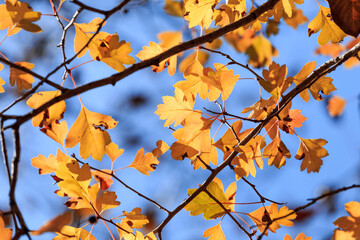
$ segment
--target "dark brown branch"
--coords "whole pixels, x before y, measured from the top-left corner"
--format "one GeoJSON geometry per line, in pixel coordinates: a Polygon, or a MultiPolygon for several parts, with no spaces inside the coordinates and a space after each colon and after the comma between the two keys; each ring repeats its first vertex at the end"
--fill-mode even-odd
{"type": "MultiPolygon", "coordinates": [[[[113,172],[109,173],[105,171],[103,171],[97,168],[90,166],[89,167],[94,170],[108,175],[113,177],[115,179],[125,187],[132,191],[141,197],[152,203],[162,210],[167,211],[165,212],[169,213],[171,212],[164,207],[155,201],[149,198],[137,191],[131,187],[129,186],[116,176],[113,172]]],[[[85,164],[84,162],[78,159],[75,155],[76,154],[72,154],[72,157],[77,161],[83,164],[85,164]]]]}
{"type": "Polygon", "coordinates": [[[332,191],[330,191],[315,198],[306,199],[311,202],[305,204],[294,209],[289,213],[283,216],[273,219],[266,224],[266,227],[262,233],[257,239],[257,240],[261,240],[264,235],[269,228],[272,223],[278,220],[280,220],[289,216],[293,214],[303,210],[314,204],[321,199],[329,197],[350,189],[356,188],[360,188],[360,184],[353,184],[353,185],[345,187],[340,188],[332,191]]]}
{"type": "Polygon", "coordinates": [[[253,234],[250,233],[246,231],[246,230],[234,217],[229,211],[229,210],[225,208],[225,206],[214,196],[206,189],[203,191],[220,206],[226,213],[235,223],[242,231],[246,233],[246,235],[250,238],[248,239],[252,239],[253,234]]]}
{"type": "Polygon", "coordinates": [[[257,123],[261,122],[264,120],[259,120],[248,118],[242,117],[228,113],[225,111],[222,113],[216,112],[208,109],[204,107],[205,110],[213,114],[218,115],[222,114],[228,116],[240,119],[246,121],[257,123]]]}

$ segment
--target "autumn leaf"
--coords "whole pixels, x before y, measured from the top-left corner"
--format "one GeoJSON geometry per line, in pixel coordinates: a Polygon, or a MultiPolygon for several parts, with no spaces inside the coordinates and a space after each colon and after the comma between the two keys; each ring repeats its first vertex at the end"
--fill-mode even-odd
{"type": "MultiPolygon", "coordinates": [[[[32,118],[32,123],[34,127],[40,126],[39,127],[47,126],[53,123],[53,121],[62,119],[65,111],[66,109],[66,105],[64,99],[48,108],[44,111],[32,118]]],[[[60,90],[56,91],[46,91],[38,92],[32,95],[26,102],[27,105],[32,108],[35,109],[39,107],[45,103],[51,100],[56,97],[61,95],[61,94],[60,90]]]]}
{"type": "Polygon", "coordinates": [[[125,149],[119,149],[118,145],[112,142],[110,144],[106,145],[105,149],[105,153],[108,155],[112,162],[114,162],[117,158],[123,154],[124,150],[125,149]]]}
{"type": "Polygon", "coordinates": [[[298,25],[300,25],[304,23],[308,22],[308,18],[307,17],[303,15],[303,11],[300,9],[293,9],[292,17],[284,16],[283,17],[285,21],[285,23],[292,27],[292,28],[297,29],[298,25]]]}
{"type": "Polygon", "coordinates": [[[330,56],[334,58],[335,57],[339,55],[344,49],[344,47],[338,43],[326,43],[328,44],[318,46],[318,47],[315,51],[316,54],[320,54],[326,56],[330,56]]]}
{"type": "Polygon", "coordinates": [[[238,20],[243,17],[246,13],[246,1],[244,0],[231,0],[226,2],[226,4],[221,5],[219,9],[215,10],[214,14],[213,19],[215,19],[215,24],[220,26],[222,27],[234,22],[238,20]]]}
{"type": "Polygon", "coordinates": [[[221,228],[220,221],[217,225],[208,229],[203,233],[203,237],[207,238],[208,237],[209,237],[208,240],[226,240],[225,236],[221,228]]]}
{"type": "Polygon", "coordinates": [[[123,215],[124,217],[121,221],[121,223],[125,223],[131,228],[135,228],[139,229],[143,228],[143,226],[149,223],[149,221],[146,216],[147,215],[141,214],[141,208],[134,208],[133,210],[128,213],[129,212],[123,211],[122,217],[123,215]]]}
{"type": "MultiPolygon", "coordinates": [[[[28,90],[32,88],[32,84],[34,81],[34,77],[30,74],[24,72],[16,68],[10,67],[10,82],[11,86],[14,86],[15,82],[19,91],[22,91],[23,87],[26,90],[28,90]]],[[[30,69],[34,68],[35,65],[31,63],[25,62],[14,62],[14,64],[25,68],[30,69]]]]}
{"type": "Polygon", "coordinates": [[[296,213],[294,213],[285,206],[279,209],[278,208],[277,204],[273,203],[270,206],[262,207],[250,213],[249,212],[249,216],[254,222],[257,226],[260,232],[263,232],[268,224],[271,224],[268,228],[265,233],[266,237],[268,234],[268,230],[269,230],[274,233],[282,226],[279,225],[288,226],[292,226],[294,225],[292,221],[290,221],[296,219],[296,213]],[[273,221],[273,220],[277,218],[281,218],[281,219],[273,221]]]}
{"type": "Polygon", "coordinates": [[[308,173],[313,172],[319,172],[320,168],[323,163],[322,159],[321,158],[328,156],[328,151],[327,153],[326,149],[322,148],[327,142],[326,140],[322,139],[304,139],[299,137],[301,142],[295,158],[299,160],[302,160],[301,167],[301,171],[305,170],[306,168],[308,173]]]}
{"type": "MultiPolygon", "coordinates": [[[[209,57],[209,54],[204,51],[198,50],[196,50],[191,54],[184,58],[180,63],[178,68],[180,72],[184,72],[185,72],[188,67],[189,66],[195,62],[199,62],[202,67],[207,61],[209,57]]],[[[184,73],[184,76],[189,74],[186,74],[184,73]]]]}
{"type": "Polygon", "coordinates": [[[181,2],[170,0],[166,0],[165,2],[164,9],[166,12],[167,13],[170,15],[178,17],[183,17],[185,13],[184,4],[185,3],[181,2]]]}
{"type": "Polygon", "coordinates": [[[277,167],[278,168],[280,168],[286,164],[286,159],[284,158],[290,158],[291,156],[290,152],[289,151],[285,145],[281,140],[280,137],[276,137],[273,141],[264,148],[263,153],[263,157],[265,158],[269,158],[268,163],[269,166],[273,165],[277,167]]]}
{"type": "Polygon", "coordinates": [[[230,44],[239,52],[245,52],[252,44],[255,39],[257,39],[257,37],[255,37],[255,32],[250,29],[246,29],[246,30],[240,32],[238,31],[233,31],[228,33],[224,36],[225,38],[228,42],[230,44]]]}
{"type": "Polygon", "coordinates": [[[65,121],[59,122],[55,120],[51,124],[47,125],[46,124],[43,128],[39,129],[49,137],[63,146],[64,146],[64,140],[65,140],[68,129],[67,122],[65,121]]]}
{"type": "Polygon", "coordinates": [[[156,109],[155,114],[159,115],[160,119],[163,120],[167,119],[166,120],[164,127],[166,127],[174,123],[174,126],[176,126],[182,122],[185,118],[194,112],[198,112],[191,109],[193,109],[193,104],[192,104],[185,98],[184,94],[180,89],[176,88],[175,89],[175,97],[167,96],[162,97],[164,104],[159,104],[157,107],[157,111],[156,109]]]}
{"type": "Polygon", "coordinates": [[[250,112],[248,118],[254,118],[252,119],[262,120],[266,118],[271,111],[276,105],[277,101],[275,97],[273,96],[270,97],[270,98],[266,100],[261,97],[260,100],[251,106],[243,109],[244,110],[240,113],[245,113],[250,112]]]}
{"type": "Polygon", "coordinates": [[[330,11],[330,9],[319,5],[319,11],[316,17],[309,23],[308,28],[308,32],[309,38],[312,34],[316,33],[321,30],[321,31],[318,38],[318,42],[321,46],[329,42],[329,39],[332,43],[336,43],[341,41],[346,35],[336,24],[336,23],[332,21],[330,11]]]}
{"type": "Polygon", "coordinates": [[[56,233],[59,234],[52,239],[55,240],[81,240],[96,240],[96,238],[91,234],[89,232],[82,228],[77,228],[70,226],[65,226],[58,232],[56,233]],[[70,238],[68,236],[75,236],[70,238]]]}
{"type": "Polygon", "coordinates": [[[335,95],[336,96],[333,96],[328,100],[327,109],[331,117],[339,117],[343,112],[346,104],[346,100],[340,97],[335,95]]]}
{"type": "Polygon", "coordinates": [[[54,172],[58,169],[60,161],[61,162],[66,162],[69,160],[69,156],[68,156],[61,151],[62,150],[57,149],[57,153],[56,158],[54,155],[50,154],[48,158],[40,154],[38,157],[31,158],[32,166],[39,169],[39,173],[40,175],[45,174],[49,174],[54,172]]]}
{"type": "Polygon", "coordinates": [[[351,216],[344,216],[337,219],[334,223],[338,228],[334,230],[334,232],[333,239],[340,240],[353,240],[360,239],[360,213],[359,208],[360,210],[360,203],[358,202],[352,201],[345,204],[345,209],[348,213],[351,216]]]}
{"type": "Polygon", "coordinates": [[[18,1],[14,1],[6,0],[6,5],[4,4],[0,5],[0,30],[8,28],[7,36],[13,35],[17,33],[22,29],[30,32],[37,33],[42,31],[40,27],[32,22],[38,21],[42,17],[40,12],[33,11],[31,7],[26,3],[18,1]]]}
{"type": "Polygon", "coordinates": [[[61,214],[50,220],[43,225],[42,225],[40,229],[36,230],[31,232],[31,234],[36,236],[42,234],[46,232],[60,232],[63,227],[70,224],[72,219],[72,212],[68,211],[65,211],[67,212],[61,214]]]}
{"type": "Polygon", "coordinates": [[[269,67],[269,70],[264,69],[262,73],[263,76],[265,80],[259,79],[258,80],[261,85],[265,90],[278,99],[280,98],[285,91],[291,84],[293,80],[293,78],[289,77],[286,78],[287,73],[287,69],[286,65],[284,65],[280,66],[280,65],[273,61],[269,67]]]}
{"type": "Polygon", "coordinates": [[[163,154],[170,148],[167,143],[161,140],[158,140],[156,144],[157,146],[158,147],[152,150],[152,154],[157,158],[158,158],[163,154]]]}
{"type": "Polygon", "coordinates": [[[249,57],[249,64],[250,64],[256,68],[260,68],[266,66],[268,66],[272,61],[272,57],[276,56],[278,55],[278,51],[274,48],[268,39],[261,35],[257,35],[253,40],[251,45],[246,49],[246,53],[249,57]]]}
{"type": "Polygon", "coordinates": [[[75,146],[80,142],[80,156],[85,159],[91,156],[95,159],[100,161],[105,153],[105,147],[111,142],[110,135],[104,130],[114,128],[118,122],[113,120],[110,116],[105,115],[98,113],[90,111],[83,106],[78,117],[70,129],[66,139],[66,147],[71,148],[75,146]]]}
{"type": "MultiPolygon", "coordinates": [[[[146,60],[158,55],[165,51],[164,50],[164,49],[154,42],[149,42],[149,47],[144,45],[143,50],[142,50],[136,55],[139,59],[144,60],[146,60]]],[[[155,72],[159,72],[163,71],[167,66],[168,68],[168,72],[171,77],[175,73],[177,61],[177,55],[174,55],[160,62],[157,66],[153,65],[152,64],[153,69],[151,69],[155,72]]]]}
{"type": "Polygon", "coordinates": [[[202,28],[209,28],[210,24],[211,24],[214,12],[214,9],[219,1],[217,0],[189,0],[185,2],[185,12],[186,12],[184,16],[185,20],[189,21],[189,28],[191,28],[197,25],[198,25],[202,28]]]}
{"type": "Polygon", "coordinates": [[[92,176],[94,177],[96,181],[100,183],[100,189],[104,191],[105,190],[106,190],[111,186],[113,182],[111,174],[112,172],[111,170],[103,169],[100,171],[90,171],[92,172],[92,176]]]}
{"type": "MultiPolygon", "coordinates": [[[[0,76],[0,93],[6,92],[5,91],[2,85],[6,84],[5,83],[5,82],[0,76]]],[[[4,67],[1,63],[0,66],[0,71],[3,70],[4,67]]]]}
{"type": "MultiPolygon", "coordinates": [[[[293,240],[310,240],[313,238],[311,237],[305,237],[305,234],[303,233],[299,233],[301,234],[298,234],[296,238],[293,240]]],[[[291,236],[287,234],[286,234],[283,240],[292,240],[291,236]]]]}
{"type": "Polygon", "coordinates": [[[139,149],[136,155],[134,161],[127,167],[131,167],[134,168],[140,172],[145,175],[150,175],[150,172],[153,172],[156,168],[156,167],[159,163],[159,161],[157,159],[153,154],[149,152],[144,155],[144,149],[142,148],[140,149],[139,149]]]}
{"type": "MultiPolygon", "coordinates": [[[[202,192],[185,206],[185,210],[190,211],[190,215],[194,216],[204,214],[204,219],[207,220],[214,219],[221,216],[225,214],[225,212],[222,207],[220,207],[206,192],[202,192]]],[[[207,191],[219,201],[229,211],[231,211],[231,204],[229,204],[229,200],[225,194],[222,183],[219,179],[215,180],[215,178],[207,187],[207,191]]],[[[188,196],[194,193],[197,189],[188,189],[188,196]]],[[[235,196],[231,196],[232,198],[235,196]]]]}
{"type": "Polygon", "coordinates": [[[221,93],[222,99],[224,102],[230,95],[235,85],[235,84],[239,79],[239,75],[234,75],[234,71],[232,69],[228,70],[225,65],[220,64],[216,63],[215,65],[214,63],[215,70],[214,70],[210,68],[206,68],[203,70],[204,74],[201,78],[201,80],[208,84],[210,86],[209,89],[209,96],[208,94],[209,101],[212,101],[217,100],[221,93]],[[217,89],[218,91],[215,90],[217,89]]]}
{"type": "Polygon", "coordinates": [[[346,33],[355,37],[357,37],[360,32],[359,23],[360,25],[360,5],[359,1],[349,0],[335,1],[337,0],[328,0],[331,12],[331,16],[333,21],[346,33]]]}
{"type": "Polygon", "coordinates": [[[3,219],[0,215],[0,236],[2,236],[2,239],[5,240],[11,240],[12,238],[12,231],[11,229],[5,228],[5,224],[3,219]]]}

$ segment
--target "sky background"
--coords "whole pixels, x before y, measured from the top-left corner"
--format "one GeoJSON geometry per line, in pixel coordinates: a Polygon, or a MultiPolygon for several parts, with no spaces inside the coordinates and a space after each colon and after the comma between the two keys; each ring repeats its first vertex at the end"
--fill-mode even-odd
{"type": "MultiPolygon", "coordinates": [[[[312,99],[306,104],[299,96],[293,102],[293,109],[301,109],[304,116],[308,118],[300,129],[295,130],[303,138],[323,138],[329,142],[325,147],[329,152],[319,173],[300,172],[300,162],[294,158],[300,142],[296,136],[281,135],[293,157],[280,169],[267,166],[266,158],[263,171],[258,168],[256,178],[248,177],[249,181],[255,184],[262,195],[275,201],[287,202],[290,209],[307,203],[306,199],[318,196],[327,190],[359,183],[359,115],[359,67],[349,70],[341,66],[330,75],[337,90],[332,93],[343,97],[347,102],[344,114],[336,119],[330,117],[326,109],[326,99],[320,102],[312,99]]],[[[157,140],[163,140],[170,145],[174,140],[169,129],[163,127],[164,122],[154,113],[157,105],[162,103],[162,96],[173,95],[173,84],[185,79],[179,71],[171,78],[166,71],[154,74],[149,68],[140,71],[118,82],[115,86],[107,86],[87,92],[81,95],[83,103],[89,110],[112,116],[119,123],[115,129],[109,130],[112,140],[126,151],[115,163],[115,168],[127,166],[131,163],[138,149],[143,147],[147,152],[153,149],[157,140]]],[[[31,166],[31,158],[41,155],[56,154],[56,149],[62,147],[42,133],[29,121],[21,127],[21,159],[18,185],[16,194],[19,206],[30,229],[38,229],[42,224],[66,210],[63,204],[66,200],[53,193],[58,188],[51,177],[47,175],[38,176],[38,170],[31,166]]],[[[117,176],[134,188],[172,210],[187,197],[187,189],[196,188],[205,180],[209,173],[205,171],[194,171],[188,159],[176,161],[171,158],[171,154],[168,152],[159,159],[160,163],[155,171],[149,176],[145,176],[133,169],[125,169],[117,172],[117,176]]],[[[140,61],[135,55],[151,41],[158,42],[157,34],[164,31],[184,31],[184,40],[190,39],[191,35],[184,20],[167,15],[163,9],[164,1],[132,1],[126,12],[115,13],[102,30],[112,34],[117,32],[121,40],[130,42],[133,49],[131,56],[140,61]]],[[[43,15],[39,23],[44,33],[34,34],[23,31],[6,39],[0,46],[0,50],[12,61],[29,61],[35,63],[34,71],[44,76],[62,62],[61,49],[56,47],[61,37],[61,30],[55,18],[43,15]]],[[[338,195],[330,201],[323,201],[308,209],[314,214],[302,221],[295,221],[295,227],[282,227],[277,234],[270,233],[268,239],[282,239],[286,233],[294,237],[301,232],[316,239],[329,239],[335,227],[332,223],[339,217],[347,214],[344,209],[344,204],[353,200],[360,200],[359,190],[354,189],[338,195]]],[[[278,35],[270,37],[270,41],[279,50],[279,56],[273,59],[280,64],[286,64],[289,70],[287,76],[294,76],[306,62],[317,60],[317,67],[330,58],[316,55],[318,33],[308,38],[306,24],[301,25],[296,31],[281,21],[278,35]]],[[[220,219],[205,221],[202,216],[190,216],[189,212],[183,210],[163,229],[163,238],[174,240],[187,239],[191,240],[202,239],[203,232],[208,228],[216,225],[220,219]]],[[[157,225],[166,217],[164,213],[119,184],[115,183],[109,190],[116,192],[121,205],[115,210],[108,213],[107,217],[121,215],[122,211],[130,211],[136,207],[141,207],[146,214],[153,216],[157,225]]],[[[258,83],[254,80],[239,80],[226,104],[228,112],[235,114],[259,100],[258,83]]],[[[73,70],[77,85],[81,85],[114,74],[114,70],[100,62],[92,62],[73,70]]],[[[6,66],[0,75],[6,81],[5,94],[0,94],[0,104],[1,110],[20,95],[15,88],[11,88],[8,79],[9,72],[6,66]]],[[[5,168],[2,163],[0,173],[0,209],[4,211],[8,210],[8,184],[5,168]]],[[[259,201],[258,197],[249,186],[238,181],[236,203],[259,201]]],[[[245,236],[229,218],[225,216],[221,225],[227,239],[238,239],[245,236]]],[[[65,118],[70,126],[75,120],[81,107],[78,98],[75,97],[66,101],[67,107],[65,118]]],[[[319,9],[316,1],[306,0],[304,4],[298,5],[310,21],[315,17],[319,9]]],[[[224,40],[220,51],[230,55],[241,63],[247,63],[247,56],[236,52],[224,40]]],[[[43,13],[51,13],[51,9],[48,1],[31,1],[32,8],[43,13]]],[[[228,168],[217,176],[223,181],[225,189],[234,180],[234,175],[228,168]]],[[[77,8],[71,1],[66,1],[60,14],[69,19],[77,8]]],[[[106,10],[118,4],[118,1],[83,1],[106,10]]],[[[73,47],[74,29],[72,28],[66,39],[68,58],[74,54],[73,47]]],[[[102,168],[110,168],[111,161],[105,156],[102,162],[90,159],[86,160],[92,165],[102,168]]],[[[212,55],[205,66],[212,67],[214,63],[227,64],[226,59],[220,56],[212,55]]],[[[77,20],[78,23],[88,22],[99,15],[84,11],[77,20]]],[[[257,209],[262,205],[238,205],[235,210],[248,213],[257,209]]],[[[8,113],[21,114],[31,110],[25,103],[21,103],[8,113]]],[[[237,67],[228,67],[242,78],[253,77],[249,72],[237,67]]],[[[108,239],[105,228],[99,222],[95,235],[100,239],[108,239]]],[[[201,100],[196,102],[197,109],[204,107],[217,110],[216,104],[201,100]]],[[[71,67],[91,59],[88,53],[85,57],[74,60],[71,67]]],[[[62,70],[50,78],[61,84],[62,70]]],[[[41,240],[50,239],[54,236],[52,233],[32,238],[41,240]]],[[[5,134],[10,148],[12,143],[11,132],[5,134]]],[[[78,155],[78,148],[76,147],[67,152],[78,155]]],[[[71,88],[72,82],[68,78],[65,86],[71,88]]],[[[0,32],[0,40],[4,37],[6,30],[0,32]]],[[[52,90],[46,86],[40,90],[52,90]]],[[[327,2],[320,2],[323,6],[327,6],[327,2]]],[[[351,40],[348,36],[344,42],[351,40]]],[[[192,53],[190,49],[185,55],[192,53]]],[[[260,4],[264,1],[255,1],[260,4]]]]}

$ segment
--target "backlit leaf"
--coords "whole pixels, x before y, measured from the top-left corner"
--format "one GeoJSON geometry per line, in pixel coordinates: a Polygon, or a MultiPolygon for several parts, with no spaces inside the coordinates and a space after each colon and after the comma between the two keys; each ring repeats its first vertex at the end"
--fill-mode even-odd
{"type": "MultiPolygon", "coordinates": [[[[34,77],[30,74],[24,72],[18,69],[10,67],[10,82],[11,86],[14,86],[15,82],[19,91],[22,91],[23,87],[26,90],[28,90],[32,88],[32,84],[34,81],[34,77]]],[[[21,66],[30,70],[35,66],[34,64],[26,62],[15,62],[14,64],[21,66]]]]}
{"type": "Polygon", "coordinates": [[[204,232],[203,237],[207,238],[208,237],[209,237],[208,240],[226,240],[225,236],[221,228],[221,226],[219,222],[217,225],[208,229],[204,232]]]}
{"type": "Polygon", "coordinates": [[[328,151],[327,153],[326,149],[322,148],[327,142],[326,140],[322,139],[304,139],[299,137],[301,141],[300,144],[299,148],[295,157],[296,159],[301,160],[302,160],[301,167],[301,171],[305,170],[306,168],[308,173],[313,172],[319,172],[320,168],[323,163],[323,162],[321,158],[328,156],[328,151]]]}
{"type": "Polygon", "coordinates": [[[143,148],[139,149],[136,155],[134,161],[128,166],[134,168],[140,172],[145,175],[150,175],[150,172],[154,171],[159,163],[159,162],[155,156],[151,153],[149,152],[144,155],[144,149],[143,148]]]}
{"type": "Polygon", "coordinates": [[[2,236],[2,239],[5,240],[11,240],[12,238],[12,231],[11,229],[5,228],[5,224],[3,219],[0,215],[0,236],[2,236]]]}
{"type": "Polygon", "coordinates": [[[337,240],[351,240],[360,239],[360,203],[358,202],[352,201],[345,204],[345,208],[348,213],[351,216],[344,216],[337,219],[334,223],[338,228],[339,229],[335,229],[334,233],[333,238],[337,240]]]}
{"type": "Polygon", "coordinates": [[[346,100],[340,97],[335,95],[330,98],[328,102],[327,108],[330,115],[330,116],[334,117],[338,117],[338,116],[342,115],[343,112],[346,104],[346,100]]]}
{"type": "Polygon", "coordinates": [[[105,149],[105,153],[108,155],[112,162],[114,162],[117,158],[123,154],[124,150],[125,149],[119,149],[118,145],[112,142],[110,144],[106,145],[105,149]]]}
{"type": "Polygon", "coordinates": [[[202,28],[209,28],[210,24],[211,24],[214,12],[215,7],[219,1],[217,0],[189,0],[185,2],[185,12],[186,10],[185,17],[184,15],[185,20],[189,21],[189,28],[191,28],[197,25],[198,25],[202,28]]]}

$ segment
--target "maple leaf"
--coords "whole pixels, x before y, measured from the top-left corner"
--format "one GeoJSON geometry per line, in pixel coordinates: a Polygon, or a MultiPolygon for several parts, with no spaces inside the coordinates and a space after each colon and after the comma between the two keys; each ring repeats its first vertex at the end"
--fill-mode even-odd
{"type": "Polygon", "coordinates": [[[50,220],[43,225],[42,225],[40,229],[33,231],[31,231],[31,234],[36,236],[42,234],[46,232],[60,232],[63,227],[70,224],[72,219],[72,212],[68,211],[66,211],[66,212],[59,215],[50,220]]]}
{"type": "MultiPolygon", "coordinates": [[[[313,238],[311,237],[305,237],[305,234],[303,233],[299,233],[301,234],[298,234],[296,238],[293,240],[310,240],[313,238]]],[[[291,236],[290,236],[287,234],[286,234],[283,240],[292,240],[291,236]]]]}
{"type": "Polygon", "coordinates": [[[209,28],[210,24],[211,24],[214,12],[214,8],[215,8],[219,1],[217,0],[189,0],[185,2],[185,10],[186,12],[184,16],[185,20],[189,21],[189,28],[191,28],[197,25],[198,25],[202,28],[209,28]]]}
{"type": "MultiPolygon", "coordinates": [[[[163,52],[164,52],[164,49],[154,42],[149,42],[149,47],[144,45],[143,50],[142,50],[136,55],[139,59],[144,60],[146,60],[158,55],[163,52]]],[[[151,69],[155,72],[159,72],[163,71],[167,66],[168,68],[168,72],[170,76],[173,76],[176,70],[177,59],[177,55],[174,55],[162,61],[157,65],[159,66],[152,65],[153,69],[151,69]]]]}
{"type": "Polygon", "coordinates": [[[300,9],[293,9],[292,17],[284,16],[283,17],[286,23],[287,24],[292,27],[292,28],[297,29],[298,25],[300,25],[306,22],[308,22],[308,18],[307,17],[303,15],[303,11],[300,9]]]}
{"type": "Polygon", "coordinates": [[[150,175],[150,172],[153,172],[156,168],[156,167],[159,163],[159,161],[157,159],[153,154],[149,152],[144,155],[144,149],[142,148],[140,149],[139,149],[136,155],[134,161],[127,167],[131,167],[134,168],[140,172],[145,175],[150,175]]]}
{"type": "Polygon", "coordinates": [[[292,157],[289,151],[285,145],[281,140],[279,136],[278,136],[269,144],[264,148],[263,153],[263,157],[265,158],[269,158],[268,163],[269,166],[274,165],[278,168],[280,168],[286,164],[286,159],[284,158],[288,158],[292,157]]]}
{"type": "Polygon", "coordinates": [[[26,31],[37,33],[42,31],[40,27],[32,22],[38,21],[41,17],[41,13],[33,11],[31,7],[26,3],[18,1],[6,0],[6,5],[4,4],[0,5],[0,30],[8,28],[7,36],[13,35],[17,33],[22,29],[26,31]]]}
{"type": "Polygon", "coordinates": [[[208,240],[226,240],[225,236],[221,228],[220,221],[217,225],[208,229],[203,233],[203,237],[209,237],[208,240]]]}
{"type": "Polygon", "coordinates": [[[210,86],[209,89],[209,96],[208,94],[209,101],[213,101],[217,99],[221,93],[222,97],[222,100],[225,101],[230,95],[235,85],[235,84],[239,79],[239,75],[234,75],[234,71],[232,70],[233,69],[229,70],[225,67],[227,66],[217,63],[214,64],[215,69],[216,70],[214,70],[210,68],[206,68],[203,70],[204,74],[201,78],[201,80],[208,84],[210,86]]]}
{"type": "Polygon", "coordinates": [[[168,96],[163,96],[162,99],[164,103],[165,104],[159,104],[157,107],[157,111],[156,109],[155,114],[159,115],[160,119],[163,120],[167,119],[166,120],[164,127],[166,127],[174,123],[174,126],[176,126],[182,122],[185,118],[194,112],[199,112],[200,114],[200,111],[196,111],[192,110],[193,108],[193,104],[188,101],[185,97],[183,92],[179,89],[175,87],[175,95],[174,97],[168,96]]]}
{"type": "Polygon", "coordinates": [[[293,80],[293,78],[289,77],[286,78],[287,73],[287,69],[286,65],[284,65],[280,66],[280,65],[273,61],[269,67],[269,70],[264,69],[262,73],[263,76],[265,80],[259,79],[258,80],[261,85],[265,90],[278,99],[280,98],[285,91],[291,84],[293,80]]]}
{"type": "Polygon", "coordinates": [[[330,115],[330,116],[335,117],[339,117],[343,112],[347,101],[340,97],[335,95],[336,96],[331,97],[328,102],[327,109],[330,115]]]}
{"type": "MultiPolygon", "coordinates": [[[[11,86],[14,86],[15,82],[16,82],[18,90],[21,91],[23,87],[26,90],[28,90],[32,88],[32,84],[34,81],[34,77],[30,74],[24,72],[18,69],[10,67],[10,82],[11,86]]],[[[35,65],[31,63],[25,62],[17,62],[13,63],[16,64],[25,68],[30,69],[34,68],[35,65]]]]}
{"type": "Polygon", "coordinates": [[[246,53],[249,57],[249,64],[250,64],[256,68],[260,68],[266,66],[268,66],[272,61],[272,57],[278,55],[278,51],[274,48],[268,39],[261,35],[257,35],[253,40],[251,45],[246,49],[246,53]]]}
{"type": "Polygon", "coordinates": [[[42,128],[40,130],[52,139],[60,144],[64,147],[64,142],[68,129],[67,122],[65,121],[59,122],[55,120],[51,124],[47,125],[46,125],[42,128]]]}
{"type": "Polygon", "coordinates": [[[39,169],[39,173],[40,175],[45,174],[49,174],[54,172],[58,169],[60,161],[61,162],[66,162],[69,160],[69,156],[68,156],[61,151],[62,150],[57,149],[57,156],[55,157],[54,155],[50,154],[48,158],[40,154],[38,157],[31,158],[32,166],[39,169]]]}
{"type": "MultiPolygon", "coordinates": [[[[0,76],[0,93],[6,92],[5,91],[2,85],[6,84],[5,83],[5,82],[0,76]]],[[[0,71],[3,70],[4,67],[1,63],[0,66],[0,71]]]]}
{"type": "MultiPolygon", "coordinates": [[[[323,98],[320,93],[320,92],[326,95],[329,95],[332,91],[336,90],[336,89],[332,83],[332,78],[323,76],[322,77],[318,79],[315,83],[310,86],[309,90],[311,94],[315,100],[323,100],[323,98]]],[[[315,62],[310,62],[305,64],[298,74],[293,77],[294,79],[294,83],[297,85],[304,81],[310,73],[314,70],[316,66],[316,62],[314,61],[315,62]]],[[[300,97],[305,101],[308,102],[309,98],[308,90],[305,89],[305,90],[300,93],[300,97]]]]}
{"type": "MultiPolygon", "coordinates": [[[[62,119],[64,113],[66,109],[66,105],[64,99],[48,108],[44,111],[32,118],[32,123],[34,127],[38,127],[37,126],[41,127],[50,125],[53,121],[62,119]]],[[[59,90],[57,91],[46,91],[38,92],[32,95],[26,102],[27,105],[32,108],[35,109],[54,98],[61,95],[61,91],[59,90]]]]}
{"type": "Polygon", "coordinates": [[[152,154],[157,158],[158,158],[163,154],[170,148],[167,143],[161,140],[158,140],[156,144],[157,146],[158,147],[152,150],[152,154]]]}
{"type": "Polygon", "coordinates": [[[96,240],[96,238],[91,234],[89,232],[82,228],[77,228],[70,226],[65,226],[56,234],[59,234],[52,239],[55,240],[96,240]]]}
{"type": "Polygon", "coordinates": [[[11,240],[12,238],[12,230],[10,229],[5,228],[5,224],[3,219],[0,215],[0,236],[2,236],[2,239],[5,240],[11,240]]]}
{"type": "Polygon", "coordinates": [[[234,149],[234,148],[238,143],[238,142],[234,135],[234,131],[236,134],[238,139],[241,139],[241,137],[239,133],[242,127],[242,122],[243,121],[239,120],[233,123],[232,124],[232,129],[229,128],[220,139],[217,140],[213,145],[219,149],[224,152],[224,160],[234,149]]]}
{"type": "Polygon", "coordinates": [[[257,226],[261,233],[262,232],[263,232],[268,224],[271,224],[268,228],[265,233],[266,237],[268,234],[268,230],[269,230],[275,234],[276,230],[280,228],[280,225],[287,226],[292,226],[294,225],[292,221],[290,221],[296,219],[296,213],[292,213],[293,211],[289,209],[285,206],[279,209],[278,208],[277,204],[273,203],[270,206],[262,207],[252,212],[248,215],[254,222],[257,226]],[[273,220],[277,218],[281,218],[281,219],[274,221],[273,220]],[[283,217],[287,215],[290,214],[289,216],[285,217],[283,217]]]}
{"type": "MultiPolygon", "coordinates": [[[[222,207],[220,207],[206,192],[202,192],[197,196],[189,203],[185,207],[186,211],[190,211],[190,215],[194,216],[204,214],[204,219],[207,220],[214,219],[221,216],[225,214],[225,212],[222,207]]],[[[219,201],[229,211],[231,211],[231,207],[232,203],[229,203],[229,200],[225,194],[223,186],[219,179],[215,178],[207,187],[207,191],[219,201]]],[[[197,190],[195,189],[188,189],[188,195],[190,195],[197,190]]],[[[233,199],[235,193],[231,198],[233,199]]],[[[233,186],[230,187],[233,188],[233,186]]]]}
{"type": "Polygon", "coordinates": [[[118,145],[112,142],[110,144],[106,145],[105,149],[105,153],[108,155],[112,162],[114,162],[117,158],[123,154],[124,150],[125,149],[119,149],[118,145]]]}
{"type": "Polygon", "coordinates": [[[336,43],[341,41],[346,35],[336,24],[336,23],[332,21],[330,11],[330,9],[319,5],[319,11],[316,17],[309,23],[308,28],[308,32],[309,38],[312,34],[316,33],[321,30],[321,31],[318,38],[318,42],[321,46],[329,42],[329,39],[332,43],[336,43]]]}
{"type": "Polygon", "coordinates": [[[334,225],[335,225],[339,228],[334,230],[334,232],[333,239],[342,240],[353,240],[360,239],[360,213],[359,208],[360,210],[360,203],[358,202],[352,201],[345,204],[345,209],[348,213],[351,216],[345,216],[341,217],[334,221],[334,225]]]}
{"type": "Polygon", "coordinates": [[[70,129],[66,139],[66,147],[71,148],[75,146],[80,142],[80,156],[85,159],[91,156],[95,159],[100,161],[105,153],[105,146],[109,144],[111,141],[109,134],[104,130],[114,128],[118,122],[113,120],[110,116],[105,115],[98,113],[90,111],[83,106],[80,113],[73,125],[70,129]]]}
{"type": "Polygon", "coordinates": [[[319,170],[323,162],[321,158],[328,156],[328,151],[327,153],[326,149],[322,148],[327,142],[326,140],[322,139],[304,139],[299,137],[301,141],[300,144],[299,148],[295,157],[296,159],[301,160],[302,160],[301,167],[301,171],[305,170],[306,168],[308,173],[313,172],[319,172],[319,170]]]}

